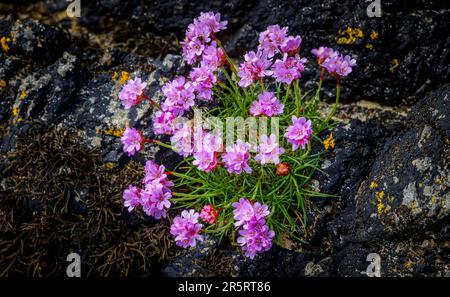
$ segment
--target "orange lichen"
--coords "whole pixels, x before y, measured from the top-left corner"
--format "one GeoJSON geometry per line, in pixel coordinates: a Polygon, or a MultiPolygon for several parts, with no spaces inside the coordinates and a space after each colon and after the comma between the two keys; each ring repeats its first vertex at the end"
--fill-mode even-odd
{"type": "Polygon", "coordinates": [[[1,36],[0,43],[2,48],[4,52],[8,52],[10,48],[8,44],[9,43],[11,42],[11,38],[3,36],[2,38],[1,36]]]}
{"type": "Polygon", "coordinates": [[[335,141],[333,137],[333,135],[331,132],[328,137],[325,139],[323,143],[326,150],[330,149],[328,148],[334,149],[335,145],[335,141]]]}
{"type": "Polygon", "coordinates": [[[374,31],[372,31],[370,35],[370,37],[373,41],[374,40],[378,39],[378,34],[379,36],[378,32],[374,31]]]}
{"type": "Polygon", "coordinates": [[[347,28],[344,32],[344,30],[340,30],[338,31],[339,35],[345,35],[345,36],[338,38],[337,43],[340,44],[351,44],[355,43],[358,39],[360,39],[364,37],[364,34],[362,30],[358,28],[354,28],[348,27],[347,28]]]}
{"type": "Polygon", "coordinates": [[[0,80],[0,90],[6,87],[7,84],[5,80],[0,80]]]}

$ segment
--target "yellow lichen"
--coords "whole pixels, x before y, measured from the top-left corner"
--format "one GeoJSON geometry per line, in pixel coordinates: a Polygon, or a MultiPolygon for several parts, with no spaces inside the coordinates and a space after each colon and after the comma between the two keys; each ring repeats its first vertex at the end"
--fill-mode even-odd
{"type": "Polygon", "coordinates": [[[4,52],[8,52],[10,48],[8,44],[10,41],[11,43],[11,38],[3,36],[0,40],[1,46],[4,52]]]}
{"type": "Polygon", "coordinates": [[[19,97],[21,100],[25,99],[27,97],[27,93],[23,90],[22,90],[19,97]]]}
{"type": "Polygon", "coordinates": [[[5,80],[0,80],[0,90],[6,87],[7,84],[5,80]]]}
{"type": "Polygon", "coordinates": [[[354,28],[348,27],[347,28],[345,31],[341,30],[338,31],[339,35],[347,35],[339,38],[338,37],[337,43],[340,44],[352,44],[356,42],[359,39],[364,37],[364,34],[362,30],[358,28],[354,28]]]}
{"type": "Polygon", "coordinates": [[[98,129],[97,132],[96,130],[97,134],[101,134],[109,136],[113,136],[118,138],[122,136],[122,135],[125,130],[126,129],[120,128],[110,128],[106,130],[102,130],[98,129]]]}
{"type": "Polygon", "coordinates": [[[399,65],[400,64],[398,59],[393,59],[391,62],[392,66],[389,69],[390,72],[393,73],[394,73],[395,70],[399,65]]]}
{"type": "Polygon", "coordinates": [[[328,137],[325,139],[323,143],[326,150],[327,150],[331,147],[333,150],[335,146],[335,141],[333,137],[333,135],[331,132],[328,137]]]}
{"type": "Polygon", "coordinates": [[[19,113],[19,108],[17,107],[13,107],[12,112],[12,114],[14,117],[18,115],[19,113]]]}
{"type": "Polygon", "coordinates": [[[370,189],[374,189],[379,186],[378,185],[376,182],[376,181],[371,181],[370,185],[370,189]]]}
{"type": "Polygon", "coordinates": [[[386,207],[382,201],[385,194],[384,191],[378,191],[380,192],[376,192],[375,195],[377,202],[377,211],[378,215],[381,215],[385,209],[386,207]]]}
{"type": "Polygon", "coordinates": [[[366,43],[366,48],[372,50],[373,50],[373,45],[368,43],[367,45],[366,43]]]}
{"type": "Polygon", "coordinates": [[[374,31],[371,31],[370,37],[373,41],[374,40],[378,39],[378,32],[374,31]]]}
{"type": "Polygon", "coordinates": [[[413,262],[409,260],[408,261],[404,263],[404,267],[409,270],[412,270],[413,266],[413,262]]]}
{"type": "Polygon", "coordinates": [[[115,71],[112,76],[112,80],[116,81],[115,80],[117,79],[118,75],[119,74],[115,71]]]}

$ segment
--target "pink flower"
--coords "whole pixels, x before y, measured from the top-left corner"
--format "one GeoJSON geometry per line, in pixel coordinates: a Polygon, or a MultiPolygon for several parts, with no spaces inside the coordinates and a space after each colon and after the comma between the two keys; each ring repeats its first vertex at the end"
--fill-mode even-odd
{"type": "Polygon", "coordinates": [[[123,194],[124,204],[125,207],[127,207],[129,212],[130,212],[136,207],[140,206],[141,204],[141,197],[140,195],[141,189],[132,185],[129,185],[128,189],[125,190],[123,194]]]}
{"type": "Polygon", "coordinates": [[[311,51],[316,57],[318,62],[318,64],[322,65],[322,64],[326,59],[330,57],[336,56],[339,54],[332,49],[327,47],[319,47],[319,49],[316,49],[316,48],[311,51]]]}
{"type": "Polygon", "coordinates": [[[155,180],[155,181],[146,184],[145,190],[141,192],[141,201],[144,212],[148,215],[153,217],[156,219],[166,218],[167,214],[167,209],[170,208],[171,204],[170,200],[172,196],[170,189],[165,186],[161,183],[155,180]]]}
{"type": "Polygon", "coordinates": [[[175,217],[171,226],[170,233],[175,237],[175,241],[177,245],[185,248],[190,247],[195,247],[197,241],[203,241],[202,237],[199,233],[203,225],[198,222],[199,214],[192,209],[188,211],[184,210],[180,216],[175,217]]]}
{"type": "Polygon", "coordinates": [[[304,150],[306,145],[307,145],[312,134],[311,120],[306,120],[304,117],[298,118],[296,116],[292,116],[293,125],[289,126],[286,131],[284,135],[288,141],[293,145],[292,149],[293,151],[297,150],[300,145],[304,150]]]}
{"type": "Polygon", "coordinates": [[[215,152],[199,151],[201,152],[194,152],[194,159],[193,164],[199,169],[208,173],[217,168],[218,164],[218,160],[217,153],[215,152]]]}
{"type": "Polygon", "coordinates": [[[123,148],[124,152],[128,154],[128,156],[132,156],[141,150],[143,146],[142,144],[143,144],[144,139],[141,134],[137,129],[127,127],[124,132],[121,138],[121,142],[123,143],[123,148]]]}
{"type": "Polygon", "coordinates": [[[277,165],[280,161],[278,156],[285,152],[284,148],[280,148],[276,136],[271,133],[270,138],[266,135],[262,135],[260,140],[260,144],[258,148],[258,153],[254,159],[262,164],[272,163],[277,165]]]}
{"type": "Polygon", "coordinates": [[[282,45],[281,46],[281,50],[283,53],[292,54],[296,53],[299,50],[300,46],[302,40],[300,36],[294,36],[296,37],[290,36],[288,36],[284,41],[282,45]]]}
{"type": "Polygon", "coordinates": [[[335,56],[329,57],[323,62],[322,66],[326,68],[329,74],[335,77],[340,78],[345,77],[352,72],[352,66],[353,68],[356,64],[356,60],[351,58],[350,56],[337,55],[335,56]]]}
{"type": "Polygon", "coordinates": [[[199,99],[211,100],[212,96],[212,88],[216,82],[216,78],[210,67],[204,66],[200,66],[202,67],[193,68],[190,73],[190,77],[192,81],[194,89],[197,93],[199,99]]]}
{"type": "Polygon", "coordinates": [[[185,40],[181,43],[183,48],[183,57],[190,65],[194,64],[197,60],[199,56],[201,56],[207,45],[211,39],[211,35],[220,31],[226,29],[227,21],[221,21],[220,18],[221,17],[219,13],[215,14],[211,12],[202,13],[202,12],[198,18],[194,19],[193,23],[189,25],[186,34],[185,40]]]}
{"type": "Polygon", "coordinates": [[[143,182],[145,185],[153,183],[153,182],[160,183],[164,186],[168,188],[173,186],[174,185],[171,181],[167,179],[167,175],[165,171],[165,167],[164,165],[160,165],[150,160],[149,159],[146,163],[145,168],[145,176],[143,180],[143,182]]]}
{"type": "Polygon", "coordinates": [[[263,78],[264,76],[268,76],[272,75],[272,71],[269,70],[271,62],[268,58],[266,53],[259,51],[255,53],[254,51],[249,51],[244,56],[244,62],[240,66],[239,70],[238,75],[241,79],[238,84],[242,87],[247,87],[253,82],[255,78],[263,78]]]}
{"type": "Polygon", "coordinates": [[[197,60],[199,56],[201,56],[205,48],[205,46],[204,41],[197,37],[194,37],[190,40],[187,36],[184,41],[181,42],[182,48],[182,55],[184,59],[190,65],[194,64],[197,60]]]}
{"type": "Polygon", "coordinates": [[[141,79],[142,78],[134,78],[136,79],[132,79],[128,80],[119,93],[119,98],[121,101],[125,109],[129,109],[133,106],[139,103],[141,99],[141,95],[143,94],[143,90],[147,85],[147,83],[143,83],[141,79]]]}
{"type": "Polygon", "coordinates": [[[199,217],[205,222],[210,224],[214,224],[217,220],[218,216],[218,210],[213,207],[215,206],[211,205],[205,205],[201,210],[200,215],[199,217]]]}
{"type": "Polygon", "coordinates": [[[173,134],[174,129],[174,125],[175,115],[171,112],[166,112],[159,110],[157,111],[156,111],[153,117],[153,132],[158,135],[159,134],[165,134],[169,135],[173,134]]]}
{"type": "Polygon", "coordinates": [[[171,112],[175,115],[181,115],[192,106],[194,105],[195,94],[194,93],[195,89],[191,82],[186,82],[185,78],[181,76],[177,78],[172,81],[165,84],[162,88],[163,93],[167,98],[162,105],[162,109],[167,112],[171,112]]]}
{"type": "Polygon", "coordinates": [[[193,140],[192,142],[193,133],[192,122],[188,121],[183,123],[181,122],[176,124],[175,130],[173,136],[170,138],[172,146],[178,154],[182,155],[182,156],[186,157],[190,156],[193,152],[193,140]]]}
{"type": "Polygon", "coordinates": [[[266,218],[270,213],[267,205],[256,202],[253,204],[247,199],[241,198],[239,201],[232,204],[234,209],[233,213],[235,221],[235,226],[242,226],[238,233],[240,235],[237,240],[238,244],[240,244],[247,257],[253,259],[257,253],[266,251],[270,249],[272,244],[272,239],[275,234],[266,224],[266,218]]]}
{"type": "Polygon", "coordinates": [[[276,60],[272,68],[273,72],[273,76],[275,77],[277,81],[289,84],[291,84],[293,80],[301,78],[301,74],[304,70],[304,64],[308,61],[304,58],[300,58],[298,54],[293,57],[288,57],[287,54],[284,54],[283,60],[276,60]]]}
{"type": "Polygon", "coordinates": [[[205,66],[212,70],[213,71],[220,67],[224,64],[225,59],[225,53],[222,48],[218,47],[215,41],[213,41],[209,46],[205,47],[202,57],[201,66],[205,66]]]}
{"type": "Polygon", "coordinates": [[[273,93],[268,91],[262,91],[264,92],[258,95],[258,101],[253,101],[249,111],[251,115],[256,116],[265,115],[269,117],[276,115],[282,114],[284,109],[284,105],[280,103],[273,93]]]}
{"type": "Polygon", "coordinates": [[[246,257],[253,259],[258,253],[268,251],[272,246],[272,239],[275,235],[274,231],[270,230],[268,226],[263,221],[257,221],[257,223],[250,225],[246,228],[244,228],[239,231],[239,235],[241,235],[237,238],[237,242],[241,247],[244,252],[246,257]]]}
{"type": "Polygon", "coordinates": [[[229,173],[241,174],[244,169],[247,173],[251,173],[252,171],[248,164],[251,156],[249,151],[250,149],[250,145],[246,143],[239,139],[238,139],[236,143],[231,147],[227,147],[226,152],[222,155],[222,159],[224,162],[225,167],[229,173]]]}
{"type": "Polygon", "coordinates": [[[253,206],[249,200],[248,199],[240,198],[239,202],[234,202],[232,205],[234,209],[233,213],[235,221],[237,221],[233,224],[237,227],[242,225],[249,221],[253,218],[254,214],[254,210],[253,206]]]}
{"type": "Polygon", "coordinates": [[[202,26],[207,28],[210,34],[216,33],[222,30],[226,29],[227,23],[227,21],[220,21],[221,17],[220,13],[206,12],[202,12],[198,18],[196,23],[194,20],[194,24],[197,23],[197,26],[202,26]]]}
{"type": "Polygon", "coordinates": [[[278,53],[280,48],[285,41],[288,29],[287,27],[280,28],[280,25],[271,25],[273,26],[268,26],[266,30],[260,33],[259,38],[259,44],[258,49],[265,52],[269,58],[273,57],[277,53],[278,53]]]}

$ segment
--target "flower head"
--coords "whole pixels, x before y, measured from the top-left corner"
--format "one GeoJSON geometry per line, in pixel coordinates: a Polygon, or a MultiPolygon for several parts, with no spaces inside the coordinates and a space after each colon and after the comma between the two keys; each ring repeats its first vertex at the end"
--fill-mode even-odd
{"type": "Polygon", "coordinates": [[[302,73],[304,70],[304,64],[308,61],[304,58],[302,58],[297,54],[294,56],[289,57],[287,54],[284,54],[283,60],[276,60],[272,68],[273,72],[273,76],[275,77],[277,81],[289,84],[291,84],[293,80],[300,78],[302,73]]]}
{"type": "Polygon", "coordinates": [[[213,152],[201,151],[199,152],[194,152],[194,159],[193,164],[199,169],[208,173],[217,168],[218,164],[218,160],[217,153],[213,152]]]}
{"type": "Polygon", "coordinates": [[[328,58],[323,62],[322,66],[326,68],[329,74],[335,77],[340,78],[345,77],[352,72],[352,66],[353,68],[356,64],[356,60],[351,58],[350,56],[337,55],[328,58]]]}
{"type": "Polygon", "coordinates": [[[290,173],[291,169],[291,165],[285,162],[281,163],[278,163],[276,167],[276,174],[279,176],[286,176],[290,173]]]}
{"type": "Polygon", "coordinates": [[[269,227],[263,223],[256,221],[257,223],[253,224],[249,224],[247,228],[244,228],[239,231],[239,235],[240,235],[237,239],[238,244],[240,244],[244,252],[246,257],[253,259],[257,253],[264,252],[270,250],[272,243],[272,239],[275,235],[275,232],[269,229],[269,227]]]}
{"type": "Polygon", "coordinates": [[[160,165],[150,160],[148,160],[145,165],[145,176],[142,182],[146,185],[156,182],[168,188],[173,186],[174,185],[172,181],[168,180],[164,165],[160,165]]]}
{"type": "Polygon", "coordinates": [[[261,79],[265,76],[271,76],[273,71],[269,70],[271,62],[268,58],[267,54],[261,51],[255,52],[251,51],[244,54],[244,62],[240,66],[238,74],[239,78],[240,76],[239,86],[243,87],[247,87],[253,83],[253,81],[257,78],[261,79]]]}
{"type": "Polygon", "coordinates": [[[272,239],[275,234],[266,224],[266,218],[270,213],[267,205],[256,202],[252,204],[248,199],[241,198],[239,201],[232,204],[234,208],[233,214],[235,221],[235,226],[242,226],[237,241],[241,246],[247,257],[253,259],[257,253],[269,250],[272,244],[272,239]]]}
{"type": "Polygon", "coordinates": [[[124,152],[128,154],[128,156],[132,156],[141,150],[143,146],[142,144],[144,140],[144,139],[141,134],[137,129],[127,127],[124,132],[121,138],[121,142],[123,143],[123,148],[124,152]]]}
{"type": "Polygon", "coordinates": [[[294,151],[296,150],[301,146],[303,150],[308,143],[312,133],[311,121],[304,118],[305,117],[297,118],[296,116],[292,116],[293,125],[289,126],[286,131],[284,135],[288,141],[293,145],[292,150],[294,151]]]}
{"type": "Polygon", "coordinates": [[[259,44],[258,49],[265,52],[269,58],[273,57],[277,53],[279,52],[280,48],[284,43],[287,35],[288,28],[286,27],[281,28],[279,25],[272,25],[268,26],[266,30],[260,33],[259,38],[259,44]]]}
{"type": "Polygon", "coordinates": [[[338,52],[334,51],[332,48],[324,47],[319,47],[318,49],[314,48],[311,52],[316,56],[318,63],[318,64],[322,65],[323,62],[328,58],[333,57],[338,55],[338,52]]]}
{"type": "Polygon", "coordinates": [[[258,101],[254,101],[251,106],[249,111],[251,115],[256,116],[264,115],[270,117],[276,115],[282,114],[284,109],[284,105],[280,103],[273,93],[268,91],[262,91],[264,92],[258,95],[258,101]]]}
{"type": "Polygon", "coordinates": [[[132,185],[129,185],[128,189],[125,190],[123,194],[124,204],[125,207],[127,207],[129,212],[130,212],[136,207],[141,205],[141,194],[140,196],[141,189],[132,185]]]}
{"type": "Polygon", "coordinates": [[[209,204],[210,205],[205,205],[201,210],[199,217],[205,222],[210,224],[214,224],[217,220],[218,216],[218,211],[213,205],[209,204]]]}
{"type": "Polygon", "coordinates": [[[282,45],[281,46],[281,52],[289,54],[293,54],[297,52],[299,50],[300,46],[302,40],[300,36],[288,36],[284,41],[282,45]]]}
{"type": "Polygon", "coordinates": [[[199,233],[203,225],[198,222],[199,214],[192,209],[188,211],[184,210],[180,216],[175,217],[171,226],[170,232],[175,238],[176,244],[185,248],[190,247],[195,247],[197,241],[203,241],[202,237],[199,233]]]}
{"type": "Polygon", "coordinates": [[[213,41],[210,45],[205,47],[202,57],[201,66],[205,66],[212,70],[213,71],[215,70],[224,64],[226,58],[225,57],[225,53],[222,48],[218,47],[215,41],[213,41]]]}
{"type": "Polygon", "coordinates": [[[194,19],[193,23],[189,25],[187,30],[185,39],[182,43],[183,53],[183,57],[190,65],[194,64],[197,60],[203,53],[211,39],[211,35],[220,31],[226,29],[227,21],[221,21],[221,17],[219,13],[205,12],[207,13],[202,12],[198,18],[194,19]]]}
{"type": "Polygon", "coordinates": [[[170,139],[173,147],[177,153],[185,157],[190,156],[193,152],[193,140],[192,142],[193,133],[192,122],[188,121],[184,122],[176,123],[174,134],[170,139]]]}
{"type": "Polygon", "coordinates": [[[141,78],[136,77],[138,78],[128,80],[119,93],[119,98],[121,101],[125,109],[129,109],[133,106],[137,104],[138,104],[141,99],[141,95],[143,94],[143,90],[147,85],[147,83],[143,82],[142,82],[141,78]]]}
{"type": "Polygon", "coordinates": [[[244,169],[247,173],[251,173],[252,171],[248,164],[251,156],[250,153],[250,145],[246,143],[239,139],[235,142],[237,143],[230,147],[227,147],[226,152],[222,155],[222,159],[225,163],[225,167],[229,173],[241,174],[244,169]]]}
{"type": "Polygon", "coordinates": [[[173,134],[174,128],[174,121],[176,117],[175,116],[172,112],[167,112],[159,110],[157,111],[156,111],[153,117],[153,132],[156,134],[165,134],[169,135],[173,134]]]}
{"type": "Polygon", "coordinates": [[[171,112],[175,115],[181,115],[192,106],[194,105],[195,94],[194,93],[195,89],[191,82],[186,82],[185,78],[182,76],[177,78],[172,81],[165,84],[162,88],[163,93],[167,98],[162,105],[162,109],[167,112],[171,112]]]}
{"type": "Polygon", "coordinates": [[[212,88],[216,82],[216,78],[213,72],[209,67],[205,66],[201,66],[193,69],[190,73],[190,77],[192,81],[195,90],[199,99],[211,100],[212,96],[212,88]]]}
{"type": "Polygon", "coordinates": [[[255,160],[263,164],[271,163],[276,164],[280,163],[279,156],[285,152],[284,148],[280,148],[276,136],[272,133],[269,138],[267,135],[262,135],[260,140],[260,144],[258,147],[258,153],[255,157],[255,160]]]}
{"type": "Polygon", "coordinates": [[[172,196],[170,189],[165,186],[161,183],[157,181],[146,184],[145,190],[141,192],[141,201],[144,212],[148,215],[153,217],[156,219],[166,218],[167,214],[167,209],[170,208],[171,204],[170,200],[172,196]]]}

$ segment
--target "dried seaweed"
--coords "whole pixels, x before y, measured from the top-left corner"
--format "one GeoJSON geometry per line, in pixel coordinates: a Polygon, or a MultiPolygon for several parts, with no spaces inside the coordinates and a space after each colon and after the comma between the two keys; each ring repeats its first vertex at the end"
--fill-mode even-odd
{"type": "Polygon", "coordinates": [[[0,155],[0,264],[0,276],[22,275],[33,276],[42,276],[65,275],[67,265],[66,258],[70,252],[80,253],[82,274],[86,276],[143,276],[157,274],[159,262],[171,258],[173,248],[167,230],[167,222],[157,222],[148,218],[141,213],[130,214],[122,207],[122,190],[130,183],[138,181],[142,175],[142,165],[133,161],[122,168],[101,162],[100,151],[96,149],[88,149],[80,145],[80,139],[75,131],[35,127],[19,140],[17,150],[0,155]]]}

